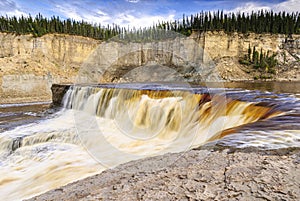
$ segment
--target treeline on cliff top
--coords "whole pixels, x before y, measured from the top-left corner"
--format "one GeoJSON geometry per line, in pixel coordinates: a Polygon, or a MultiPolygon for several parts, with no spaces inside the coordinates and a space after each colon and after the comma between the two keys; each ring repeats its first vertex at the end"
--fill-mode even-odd
{"type": "Polygon", "coordinates": [[[55,33],[77,35],[101,40],[105,40],[113,37],[117,35],[130,37],[130,33],[141,35],[145,34],[148,39],[152,37],[158,38],[159,36],[151,33],[156,30],[163,29],[161,30],[172,31],[188,36],[194,31],[202,32],[209,31],[224,31],[228,33],[236,32],[245,33],[252,32],[257,33],[286,34],[300,34],[300,16],[298,12],[294,13],[266,11],[251,12],[251,14],[243,13],[224,13],[223,11],[211,12],[202,12],[195,15],[187,16],[183,15],[183,19],[170,22],[160,22],[152,27],[141,29],[132,29],[121,27],[115,24],[104,27],[98,24],[93,24],[83,21],[77,21],[70,19],[65,20],[54,16],[50,18],[46,18],[39,14],[35,17],[30,16],[26,17],[22,16],[18,18],[5,16],[0,17],[0,31],[5,32],[19,34],[32,34],[37,37],[41,36],[48,33],[55,33]]]}

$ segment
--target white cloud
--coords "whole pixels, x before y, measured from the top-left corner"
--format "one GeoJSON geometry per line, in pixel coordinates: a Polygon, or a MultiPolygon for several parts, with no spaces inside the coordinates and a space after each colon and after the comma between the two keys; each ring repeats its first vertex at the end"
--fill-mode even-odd
{"type": "MultiPolygon", "coordinates": [[[[111,3],[108,7],[98,4],[94,4],[94,7],[87,6],[83,6],[81,0],[73,0],[71,3],[69,0],[63,3],[57,0],[52,0],[54,8],[52,11],[67,18],[71,18],[79,21],[83,20],[92,23],[99,23],[105,26],[108,24],[116,24],[125,27],[148,27],[153,25],[153,23],[157,23],[160,21],[173,21],[177,18],[176,11],[169,10],[169,13],[158,13],[154,14],[151,10],[156,7],[145,7],[145,4],[132,5],[142,1],[138,0],[125,0],[125,2],[132,3],[131,5],[125,3],[126,5],[118,3],[111,3]],[[139,12],[140,7],[144,12],[139,12]]],[[[288,0],[284,2],[277,4],[260,1],[252,0],[254,1],[240,1],[240,3],[236,3],[237,7],[231,10],[225,10],[225,12],[240,12],[251,13],[252,11],[267,10],[273,10],[277,12],[284,10],[290,12],[295,12],[300,10],[300,0],[288,0]]],[[[220,1],[213,1],[210,3],[217,2],[227,2],[222,0],[220,1]]]]}
{"type": "Polygon", "coordinates": [[[163,21],[174,21],[175,19],[175,14],[171,13],[167,15],[152,15],[154,16],[147,15],[135,16],[131,14],[121,14],[113,18],[114,23],[126,27],[133,27],[138,28],[149,27],[156,23],[163,21]]]}
{"type": "Polygon", "coordinates": [[[79,21],[83,20],[87,22],[94,23],[99,23],[105,26],[108,24],[116,24],[122,27],[139,28],[148,27],[153,25],[153,23],[157,23],[160,21],[173,21],[175,18],[175,11],[170,11],[169,13],[160,15],[161,14],[153,15],[145,14],[132,9],[130,10],[125,10],[120,13],[120,11],[115,11],[113,10],[106,12],[95,7],[93,10],[86,9],[78,7],[78,5],[74,4],[56,4],[53,10],[54,12],[59,13],[67,18],[70,18],[79,21]]]}
{"type": "Polygon", "coordinates": [[[15,11],[11,11],[4,13],[0,12],[0,15],[14,16],[19,17],[24,16],[25,17],[30,15],[28,14],[27,14],[19,10],[13,10],[15,11]]]}
{"type": "Polygon", "coordinates": [[[299,12],[300,10],[300,0],[288,0],[278,4],[270,3],[264,3],[252,2],[248,2],[241,4],[239,4],[239,6],[233,9],[228,11],[229,12],[241,12],[250,13],[253,11],[268,10],[272,10],[276,12],[284,11],[289,12],[299,12]]]}
{"type": "Polygon", "coordinates": [[[267,10],[271,10],[271,7],[267,6],[265,6],[252,2],[248,2],[244,4],[239,6],[234,9],[229,11],[229,12],[233,12],[235,13],[239,12],[250,13],[253,11],[267,10]]]}
{"type": "Polygon", "coordinates": [[[17,8],[17,6],[15,2],[10,0],[2,0],[1,2],[0,0],[0,4],[1,10],[13,10],[17,8]]]}
{"type": "MultiPolygon", "coordinates": [[[[106,3],[95,2],[91,0],[68,0],[64,1],[56,0],[46,0],[48,7],[46,8],[40,5],[28,5],[17,0],[0,0],[0,15],[16,16],[27,15],[26,13],[36,14],[38,11],[47,16],[56,15],[65,18],[71,18],[78,21],[83,20],[92,23],[99,23],[105,26],[108,24],[117,24],[126,27],[148,27],[160,21],[173,21],[178,18],[179,12],[170,9],[178,9],[179,2],[176,8],[171,5],[167,4],[166,8],[170,10],[164,10],[162,14],[159,8],[171,0],[161,1],[122,0],[118,1],[113,1],[106,3]]],[[[289,0],[279,3],[274,3],[270,1],[256,1],[258,0],[233,2],[233,0],[215,0],[211,1],[203,1],[201,5],[204,3],[208,5],[218,5],[225,8],[228,1],[237,6],[230,10],[223,10],[226,12],[242,12],[251,13],[252,11],[265,10],[273,10],[277,12],[281,11],[294,12],[300,11],[300,0],[289,0]]]]}
{"type": "Polygon", "coordinates": [[[10,0],[1,0],[0,3],[0,15],[7,16],[5,15],[9,16],[13,16],[20,17],[23,15],[23,16],[27,16],[27,14],[20,9],[18,5],[14,1],[10,0]]]}
{"type": "Polygon", "coordinates": [[[127,2],[132,3],[137,3],[141,0],[126,0],[127,2]]]}
{"type": "Polygon", "coordinates": [[[65,17],[73,19],[77,21],[79,21],[83,20],[87,22],[94,23],[99,23],[103,25],[109,23],[109,22],[111,19],[111,17],[106,13],[100,10],[86,12],[83,10],[79,10],[78,7],[72,6],[68,4],[64,5],[56,5],[54,10],[59,13],[63,14],[65,17]]]}
{"type": "Polygon", "coordinates": [[[300,10],[300,0],[289,0],[287,1],[286,1],[276,5],[273,5],[272,9],[277,12],[281,11],[294,12],[299,12],[300,10]]]}

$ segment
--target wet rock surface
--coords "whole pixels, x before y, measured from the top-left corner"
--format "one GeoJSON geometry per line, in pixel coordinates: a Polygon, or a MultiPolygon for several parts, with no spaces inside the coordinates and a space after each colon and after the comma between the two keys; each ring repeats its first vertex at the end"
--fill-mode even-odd
{"type": "Polygon", "coordinates": [[[54,84],[51,86],[52,96],[52,106],[61,106],[63,98],[65,94],[70,87],[70,85],[54,84]]]}
{"type": "Polygon", "coordinates": [[[193,150],[182,153],[169,154],[130,162],[105,171],[100,174],[75,182],[33,198],[30,200],[300,200],[300,148],[294,148],[266,151],[258,150],[253,148],[237,149],[222,147],[204,147],[197,150],[193,150]]]}

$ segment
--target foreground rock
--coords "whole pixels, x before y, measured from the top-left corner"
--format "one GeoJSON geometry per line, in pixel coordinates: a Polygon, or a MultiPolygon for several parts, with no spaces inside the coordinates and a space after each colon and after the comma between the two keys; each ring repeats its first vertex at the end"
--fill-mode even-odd
{"type": "Polygon", "coordinates": [[[102,173],[68,185],[51,191],[30,200],[300,200],[300,149],[289,149],[273,151],[261,151],[250,149],[236,150],[226,149],[212,150],[208,149],[204,150],[193,150],[182,153],[164,155],[131,162],[119,166],[113,169],[107,170],[102,173]]]}

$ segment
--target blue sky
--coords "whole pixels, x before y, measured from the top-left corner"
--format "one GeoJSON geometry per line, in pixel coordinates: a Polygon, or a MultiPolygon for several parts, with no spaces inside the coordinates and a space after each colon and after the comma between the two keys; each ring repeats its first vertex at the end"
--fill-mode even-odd
{"type": "Polygon", "coordinates": [[[253,10],[259,10],[263,9],[267,10],[295,12],[300,11],[300,0],[278,0],[248,1],[242,0],[238,1],[234,0],[195,0],[189,1],[183,0],[181,1],[169,0],[88,0],[33,0],[0,0],[0,15],[16,15],[18,16],[31,14],[33,16],[39,13],[47,17],[50,17],[54,15],[63,18],[71,18],[77,20],[83,20],[94,23],[100,23],[103,25],[115,23],[124,26],[131,26],[140,27],[151,26],[154,22],[180,19],[184,13],[187,15],[194,14],[201,11],[216,10],[221,9],[227,12],[239,12],[237,11],[250,12],[253,10]]]}

